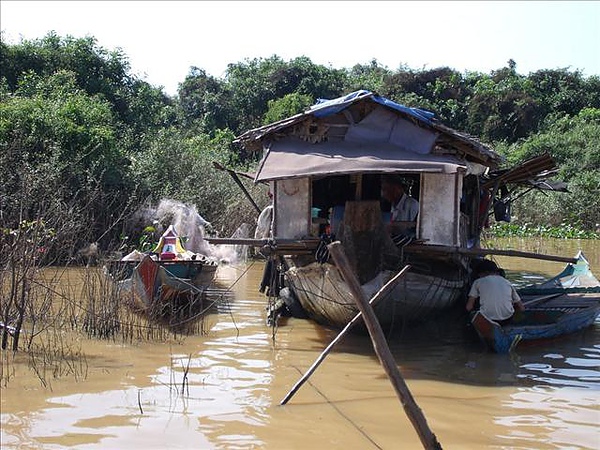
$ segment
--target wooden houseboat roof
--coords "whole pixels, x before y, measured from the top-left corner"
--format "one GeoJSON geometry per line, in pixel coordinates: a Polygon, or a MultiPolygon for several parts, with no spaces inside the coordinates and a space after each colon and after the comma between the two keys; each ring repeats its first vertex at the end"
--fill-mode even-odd
{"type": "Polygon", "coordinates": [[[406,107],[369,91],[361,90],[333,100],[321,100],[304,112],[264,126],[246,131],[235,139],[249,151],[263,151],[263,157],[255,178],[255,182],[307,176],[315,176],[333,173],[383,173],[392,171],[453,173],[462,169],[470,170],[474,167],[496,169],[501,161],[500,155],[474,137],[450,128],[440,123],[431,112],[422,109],[406,107]]]}

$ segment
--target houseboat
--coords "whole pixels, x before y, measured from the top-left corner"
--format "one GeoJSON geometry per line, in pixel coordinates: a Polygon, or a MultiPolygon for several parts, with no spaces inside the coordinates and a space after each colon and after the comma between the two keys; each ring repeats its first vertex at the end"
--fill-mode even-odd
{"type": "MultiPolygon", "coordinates": [[[[357,91],[337,99],[321,101],[303,113],[244,133],[235,140],[248,151],[261,152],[262,158],[255,175],[255,183],[269,183],[273,197],[271,235],[260,242],[269,257],[261,289],[282,304],[300,304],[303,314],[326,326],[342,328],[359,312],[349,288],[328,252],[327,243],[339,240],[368,299],[408,264],[410,269],[375,307],[378,319],[384,328],[442,313],[464,298],[470,281],[472,260],[486,254],[479,248],[480,234],[490,214],[507,215],[510,201],[508,182],[542,188],[530,171],[498,171],[502,157],[477,139],[441,124],[431,112],[401,105],[369,91],[357,91]],[[400,179],[406,194],[416,200],[416,215],[398,224],[392,221],[394,204],[382,198],[383,183],[390,178],[400,179]]],[[[545,156],[532,162],[533,173],[541,177],[551,172],[554,163],[545,156]]]]}

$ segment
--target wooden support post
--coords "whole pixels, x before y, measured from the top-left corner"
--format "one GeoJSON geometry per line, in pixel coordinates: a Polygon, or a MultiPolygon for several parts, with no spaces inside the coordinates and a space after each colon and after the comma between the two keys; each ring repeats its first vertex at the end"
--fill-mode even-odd
{"type": "Polygon", "coordinates": [[[485,214],[481,216],[479,226],[480,231],[483,227],[490,213],[490,210],[493,209],[493,205],[495,196],[500,184],[499,180],[496,180],[495,184],[494,184],[490,198],[490,202],[487,206],[485,214]]]}
{"type": "MultiPolygon", "coordinates": [[[[362,312],[358,312],[354,317],[340,332],[332,342],[328,345],[311,366],[294,386],[280,403],[280,405],[285,405],[316,370],[336,344],[346,335],[348,331],[354,327],[362,317],[362,312]]],[[[406,265],[403,269],[385,284],[372,298],[369,302],[370,306],[374,306],[378,301],[385,296],[395,287],[398,282],[410,268],[410,265],[406,265]]]]}
{"type": "Polygon", "coordinates": [[[260,215],[261,210],[245,187],[242,183],[237,174],[232,170],[226,168],[219,163],[214,160],[213,164],[215,168],[222,170],[227,171],[239,187],[255,209],[260,215]]]}
{"type": "Polygon", "coordinates": [[[424,415],[416,403],[401,374],[389,348],[380,324],[373,310],[365,298],[361,287],[352,270],[349,262],[343,250],[340,242],[336,241],[328,245],[330,253],[349,287],[362,314],[373,343],[374,349],[400,400],[408,417],[416,431],[425,449],[438,449],[442,448],[436,437],[429,428],[424,415]]]}

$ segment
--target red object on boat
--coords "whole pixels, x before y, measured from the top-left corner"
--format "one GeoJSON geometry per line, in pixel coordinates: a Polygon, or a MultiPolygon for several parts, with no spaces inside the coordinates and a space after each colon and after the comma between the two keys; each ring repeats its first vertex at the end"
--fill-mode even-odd
{"type": "Polygon", "coordinates": [[[165,241],[166,241],[163,247],[163,251],[160,254],[160,259],[163,260],[172,260],[176,258],[176,253],[175,251],[176,247],[175,242],[169,242],[171,239],[174,241],[174,238],[166,238],[165,241]]]}

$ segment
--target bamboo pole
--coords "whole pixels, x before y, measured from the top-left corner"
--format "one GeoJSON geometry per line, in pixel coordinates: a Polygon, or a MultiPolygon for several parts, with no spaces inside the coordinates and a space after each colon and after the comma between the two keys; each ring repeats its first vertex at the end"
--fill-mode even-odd
{"type": "MultiPolygon", "coordinates": [[[[354,317],[339,333],[334,340],[330,343],[288,393],[280,403],[280,405],[285,405],[316,370],[333,348],[362,318],[362,312],[358,312],[354,317]]],[[[369,302],[370,306],[375,306],[378,301],[385,296],[395,287],[398,282],[410,268],[410,265],[407,265],[391,279],[373,296],[369,302]]]]}
{"type": "Polygon", "coordinates": [[[363,292],[339,241],[328,244],[329,251],[350,289],[361,312],[373,343],[374,349],[400,400],[408,417],[416,431],[425,449],[438,449],[442,448],[436,437],[429,428],[424,415],[416,403],[397,366],[393,356],[388,346],[381,326],[377,319],[373,310],[364,296],[363,292]]]}
{"type": "Polygon", "coordinates": [[[218,169],[223,170],[228,172],[238,186],[239,187],[255,209],[260,215],[261,210],[252,197],[245,187],[242,183],[235,171],[226,168],[219,163],[213,160],[213,165],[218,169]]]}
{"type": "Polygon", "coordinates": [[[527,258],[560,262],[572,263],[573,264],[577,263],[577,258],[566,257],[551,255],[547,255],[521,251],[513,250],[475,248],[469,249],[461,247],[437,245],[409,245],[403,248],[405,252],[420,253],[418,252],[447,253],[456,253],[466,255],[478,256],[479,255],[495,255],[527,258]]]}

